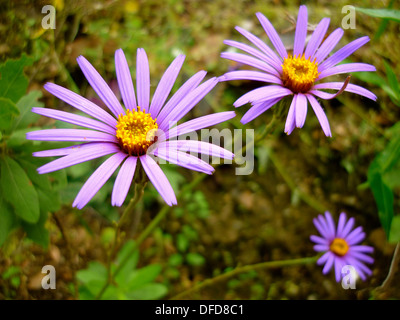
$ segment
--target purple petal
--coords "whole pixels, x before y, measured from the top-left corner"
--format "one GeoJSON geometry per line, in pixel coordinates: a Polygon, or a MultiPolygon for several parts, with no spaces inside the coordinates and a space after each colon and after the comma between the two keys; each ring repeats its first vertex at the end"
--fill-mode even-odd
{"type": "Polygon", "coordinates": [[[355,221],[356,220],[352,217],[351,217],[346,224],[343,229],[341,237],[343,238],[347,237],[347,236],[350,232],[354,225],[355,221]]]}
{"type": "Polygon", "coordinates": [[[307,98],[309,101],[321,125],[323,131],[327,137],[331,137],[332,136],[328,119],[327,118],[325,113],[320,105],[316,99],[310,94],[306,94],[307,98]]]}
{"type": "Polygon", "coordinates": [[[179,102],[173,110],[171,110],[170,114],[165,117],[159,126],[163,131],[169,122],[177,122],[182,118],[206,95],[213,89],[218,82],[217,78],[215,77],[208,80],[195,89],[191,92],[179,102]]]}
{"type": "Polygon", "coordinates": [[[293,98],[289,109],[286,121],[285,126],[284,132],[288,135],[290,135],[292,131],[293,131],[295,127],[295,122],[296,104],[296,100],[297,99],[293,98]]]}
{"type": "Polygon", "coordinates": [[[91,130],[79,129],[48,129],[31,132],[26,133],[26,139],[30,140],[51,141],[72,141],[95,142],[100,142],[98,141],[106,142],[110,142],[119,143],[115,136],[105,133],[91,130]]]}
{"type": "Polygon", "coordinates": [[[335,261],[335,256],[332,254],[328,256],[328,259],[324,267],[322,272],[324,273],[322,274],[327,274],[331,269],[335,261]]]}
{"type": "Polygon", "coordinates": [[[85,127],[91,129],[97,130],[108,133],[115,136],[116,129],[110,127],[102,122],[97,121],[93,119],[87,118],[86,117],[63,111],[45,108],[41,108],[33,107],[32,112],[45,116],[58,120],[62,121],[76,125],[85,127]]]}
{"type": "Polygon", "coordinates": [[[318,217],[313,219],[313,222],[316,228],[319,232],[322,237],[327,238],[328,242],[329,241],[333,239],[328,239],[328,231],[325,220],[323,217],[324,216],[319,215],[318,217]]]}
{"type": "Polygon", "coordinates": [[[321,265],[325,263],[329,258],[330,256],[334,256],[333,255],[330,251],[328,251],[322,255],[317,261],[317,265],[321,265]]]}
{"type": "Polygon", "coordinates": [[[370,253],[374,252],[374,248],[370,246],[362,245],[354,245],[352,246],[351,247],[351,251],[360,252],[370,253]]]}
{"type": "Polygon", "coordinates": [[[329,250],[329,245],[327,244],[316,244],[318,245],[314,245],[313,249],[315,250],[313,251],[320,252],[325,252],[329,250]]]}
{"type": "Polygon", "coordinates": [[[337,282],[341,282],[340,281],[342,277],[342,269],[345,264],[342,258],[336,257],[335,260],[335,277],[337,282]]]}
{"type": "Polygon", "coordinates": [[[282,59],[285,59],[288,55],[286,50],[278,34],[273,26],[270,22],[262,13],[258,12],[256,15],[268,36],[277,51],[282,59]]]}
{"type": "Polygon", "coordinates": [[[329,76],[340,74],[353,72],[372,71],[376,71],[376,68],[372,65],[367,64],[363,63],[348,63],[346,64],[340,65],[327,69],[320,73],[316,81],[320,80],[329,76]]]}
{"type": "Polygon", "coordinates": [[[318,25],[314,31],[309,41],[305,51],[305,58],[307,59],[312,57],[322,42],[325,35],[329,26],[330,20],[329,18],[323,18],[318,25]]]}
{"type": "Polygon", "coordinates": [[[132,78],[126,58],[122,49],[118,49],[115,53],[115,65],[118,84],[125,107],[130,110],[136,110],[136,98],[132,78]]]}
{"type": "Polygon", "coordinates": [[[125,200],[131,185],[134,175],[136,167],[137,161],[137,157],[133,156],[129,156],[126,160],[122,165],[115,181],[113,189],[112,194],[111,202],[113,206],[121,206],[125,200]]]}
{"type": "Polygon", "coordinates": [[[319,236],[313,235],[310,236],[311,241],[313,241],[315,243],[323,245],[327,245],[330,243],[327,241],[328,240],[319,236]]]}
{"type": "MultiPolygon", "coordinates": [[[[162,109],[157,117],[158,123],[162,123],[166,116],[168,116],[171,112],[181,100],[191,92],[194,88],[198,86],[205,76],[207,72],[203,71],[200,71],[185,82],[171,98],[167,103],[162,109]]],[[[165,128],[162,129],[165,130],[165,128]]]]}
{"type": "Polygon", "coordinates": [[[39,174],[43,174],[55,171],[81,163],[114,153],[121,151],[118,146],[114,144],[106,143],[93,143],[85,146],[84,148],[78,149],[78,151],[72,152],[61,158],[52,161],[42,166],[37,169],[39,174]]]}
{"type": "Polygon", "coordinates": [[[166,134],[166,139],[171,139],[175,137],[201,129],[212,126],[231,119],[236,115],[234,111],[228,111],[224,112],[220,112],[196,118],[183,123],[175,127],[170,129],[166,134]]]}
{"type": "Polygon", "coordinates": [[[317,51],[315,55],[310,59],[314,61],[314,57],[319,65],[329,54],[337,44],[340,40],[344,33],[344,31],[340,28],[338,28],[329,35],[322,44],[317,51]]]}
{"type": "MultiPolygon", "coordinates": [[[[329,99],[336,95],[335,94],[331,94],[315,90],[316,89],[327,89],[340,90],[343,86],[344,82],[329,82],[327,83],[321,83],[314,85],[313,90],[310,92],[312,93],[323,99],[329,99]],[[312,92],[317,91],[317,94],[312,92]]],[[[360,86],[348,83],[344,91],[355,93],[368,98],[375,101],[377,100],[377,96],[370,91],[360,86]]]]}
{"type": "Polygon", "coordinates": [[[277,84],[282,85],[282,83],[281,79],[269,74],[263,72],[257,71],[251,71],[246,70],[242,71],[235,71],[229,72],[220,77],[220,81],[241,80],[248,80],[259,81],[277,84]]]}
{"type": "Polygon", "coordinates": [[[295,56],[304,54],[303,53],[306,39],[307,35],[308,19],[308,15],[307,8],[305,5],[301,5],[299,10],[296,27],[295,33],[294,44],[293,55],[295,56]]]}
{"type": "Polygon", "coordinates": [[[281,98],[277,98],[279,99],[275,99],[264,101],[260,103],[254,104],[244,115],[240,121],[243,125],[253,120],[273,106],[281,100],[281,98]]]}
{"type": "Polygon", "coordinates": [[[343,230],[346,223],[346,218],[347,220],[346,213],[342,212],[339,217],[338,225],[337,227],[336,236],[339,238],[344,238],[343,235],[343,230]]]}
{"type": "Polygon", "coordinates": [[[365,238],[365,233],[363,233],[363,228],[360,226],[356,228],[348,235],[347,235],[345,239],[348,244],[351,245],[355,244],[359,242],[365,238]],[[357,241],[353,241],[360,239],[361,237],[361,240],[357,241]]]}
{"type": "Polygon", "coordinates": [[[264,86],[253,90],[245,94],[233,103],[234,107],[239,107],[247,103],[253,102],[261,99],[270,100],[283,97],[289,95],[294,94],[290,90],[284,87],[277,85],[272,85],[268,86],[264,86]]]}
{"type": "Polygon", "coordinates": [[[251,33],[237,26],[237,27],[234,28],[239,32],[245,37],[252,43],[262,51],[269,57],[273,60],[273,63],[270,64],[274,66],[279,66],[280,68],[276,70],[281,70],[281,60],[271,48],[260,39],[251,33]]]}
{"type": "Polygon", "coordinates": [[[362,261],[366,263],[372,264],[374,261],[375,260],[371,257],[363,253],[357,252],[351,252],[351,256],[358,260],[362,261]]]}
{"type": "Polygon", "coordinates": [[[228,159],[233,159],[235,154],[221,147],[204,141],[188,140],[175,140],[171,141],[161,142],[158,146],[159,149],[169,149],[176,150],[184,152],[191,152],[205,154],[212,156],[228,159]]]}
{"type": "Polygon", "coordinates": [[[151,157],[147,155],[140,156],[141,163],[149,179],[164,200],[169,206],[176,205],[177,203],[176,197],[174,191],[171,186],[167,178],[159,166],[151,157]]]}
{"type": "Polygon", "coordinates": [[[54,149],[41,151],[33,152],[32,156],[39,157],[47,157],[62,156],[70,154],[84,149],[90,147],[94,144],[99,144],[96,142],[92,143],[88,143],[77,145],[75,145],[63,148],[54,149]]]}
{"type": "Polygon", "coordinates": [[[335,224],[333,219],[331,215],[327,210],[325,213],[325,216],[327,224],[328,229],[331,237],[336,237],[335,229],[335,224]]]}
{"type": "Polygon", "coordinates": [[[106,160],[103,164],[98,167],[85,183],[79,192],[73,203],[73,207],[77,207],[78,209],[82,209],[93,197],[106,182],[111,176],[121,163],[127,156],[124,152],[119,152],[106,160]]]}
{"type": "Polygon", "coordinates": [[[154,151],[154,155],[155,155],[169,162],[191,170],[202,172],[211,175],[215,169],[212,166],[198,158],[189,154],[188,154],[174,150],[171,148],[159,148],[154,151]]]}
{"type": "Polygon", "coordinates": [[[185,57],[184,55],[178,55],[166,70],[161,79],[154,94],[150,107],[150,112],[154,120],[158,115],[168,96],[174,84],[183,64],[185,57]]]}
{"type": "Polygon", "coordinates": [[[227,45],[237,48],[246,52],[254,56],[259,59],[264,61],[271,66],[281,74],[282,70],[281,62],[277,56],[271,51],[275,56],[276,58],[275,60],[266,54],[252,47],[242,43],[235,41],[230,40],[226,40],[223,42],[227,45]]]}
{"type": "Polygon", "coordinates": [[[93,66],[82,56],[80,56],[76,59],[79,65],[86,78],[94,90],[111,111],[117,117],[121,114],[125,114],[124,110],[121,106],[120,103],[113,92],[101,76],[93,66]]]}
{"type": "Polygon", "coordinates": [[[231,52],[222,52],[221,54],[221,58],[222,58],[235,61],[239,63],[251,66],[255,68],[259,69],[276,76],[279,77],[280,75],[278,71],[277,71],[271,66],[265,62],[253,57],[244,54],[231,52]]]}
{"type": "Polygon", "coordinates": [[[51,83],[47,83],[43,86],[46,90],[63,101],[79,110],[95,118],[104,122],[115,129],[117,123],[116,119],[100,107],[92,102],[69,90],[55,84],[51,83]]]}
{"type": "Polygon", "coordinates": [[[294,96],[294,99],[296,99],[295,115],[296,127],[298,128],[302,128],[304,124],[306,118],[307,112],[307,106],[308,104],[306,96],[303,94],[299,93],[294,96]]]}
{"type": "Polygon", "coordinates": [[[142,47],[137,50],[136,74],[137,94],[138,101],[138,105],[141,109],[148,113],[149,106],[150,90],[150,75],[148,59],[145,51],[142,47]]]}
{"type": "Polygon", "coordinates": [[[321,72],[339,63],[349,56],[358,49],[365,44],[370,40],[368,36],[367,36],[360,38],[353,41],[348,44],[339,50],[334,54],[326,60],[318,67],[318,71],[321,72]]]}

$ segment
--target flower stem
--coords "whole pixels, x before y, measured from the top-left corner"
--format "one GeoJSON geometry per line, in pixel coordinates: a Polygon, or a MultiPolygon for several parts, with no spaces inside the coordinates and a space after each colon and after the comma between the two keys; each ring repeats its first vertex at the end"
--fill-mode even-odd
{"type": "Polygon", "coordinates": [[[390,285],[399,266],[400,260],[400,242],[398,242],[395,249],[392,260],[389,270],[388,274],[382,285],[377,288],[378,291],[382,292],[387,291],[390,285]]]}
{"type": "Polygon", "coordinates": [[[211,286],[219,282],[224,281],[228,279],[241,273],[258,270],[276,268],[291,266],[299,265],[314,264],[317,260],[318,256],[314,256],[316,257],[311,257],[295,259],[276,261],[272,261],[264,262],[256,264],[248,265],[236,268],[234,270],[224,273],[213,278],[208,279],[200,283],[189,289],[184,291],[177,295],[171,298],[171,300],[178,300],[197,292],[206,287],[211,286]]]}

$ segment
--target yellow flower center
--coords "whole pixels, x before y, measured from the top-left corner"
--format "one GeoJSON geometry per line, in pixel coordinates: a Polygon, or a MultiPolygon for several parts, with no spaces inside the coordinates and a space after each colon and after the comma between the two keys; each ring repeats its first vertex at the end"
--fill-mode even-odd
{"type": "Polygon", "coordinates": [[[319,76],[318,69],[318,64],[315,59],[312,61],[305,59],[304,53],[302,56],[298,54],[298,57],[289,55],[284,61],[282,67],[283,72],[282,77],[283,85],[295,93],[299,93],[300,92],[305,93],[309,91],[313,85],[315,80],[319,76]]]}
{"type": "Polygon", "coordinates": [[[151,117],[151,115],[140,110],[140,106],[137,111],[128,109],[126,115],[120,114],[118,118],[116,136],[122,147],[128,154],[138,156],[146,154],[147,149],[158,140],[156,134],[158,127],[156,120],[151,117]]]}
{"type": "Polygon", "coordinates": [[[335,238],[330,245],[330,251],[334,253],[339,256],[343,256],[347,253],[349,249],[349,245],[348,244],[344,239],[340,238],[335,238]]]}

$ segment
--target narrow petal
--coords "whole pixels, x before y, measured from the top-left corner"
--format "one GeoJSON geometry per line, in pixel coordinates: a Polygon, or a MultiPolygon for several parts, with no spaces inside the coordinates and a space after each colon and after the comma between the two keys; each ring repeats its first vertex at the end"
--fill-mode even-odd
{"type": "Polygon", "coordinates": [[[338,257],[336,257],[335,260],[335,274],[336,282],[340,282],[340,281],[342,278],[342,269],[344,265],[344,261],[342,261],[342,259],[338,257]]]}
{"type": "Polygon", "coordinates": [[[136,110],[136,98],[132,78],[126,58],[122,49],[118,49],[115,53],[115,65],[118,84],[122,99],[126,108],[130,110],[136,110]]]}
{"type": "Polygon", "coordinates": [[[125,114],[125,113],[120,103],[113,92],[110,88],[105,81],[97,71],[83,56],[80,56],[76,59],[79,65],[86,78],[94,90],[101,99],[104,102],[114,115],[116,118],[121,114],[125,114]]]}
{"type": "Polygon", "coordinates": [[[183,152],[191,152],[204,154],[217,157],[228,159],[232,160],[235,157],[233,153],[221,147],[214,144],[203,141],[189,140],[175,140],[163,142],[158,145],[158,149],[171,149],[183,152]]]}
{"type": "Polygon", "coordinates": [[[211,175],[215,169],[211,165],[192,155],[184,153],[185,152],[180,152],[171,148],[159,148],[154,151],[154,155],[155,155],[169,162],[191,170],[202,172],[211,175]]]}
{"type": "Polygon", "coordinates": [[[324,267],[322,272],[324,273],[322,274],[327,274],[331,269],[335,261],[335,257],[332,253],[331,255],[329,255],[328,259],[324,267]]]}
{"type": "Polygon", "coordinates": [[[259,38],[254,35],[251,33],[238,26],[234,28],[245,37],[252,43],[262,51],[275,62],[272,64],[271,62],[271,65],[276,65],[280,66],[281,64],[281,60],[272,49],[259,38]]]}
{"type": "Polygon", "coordinates": [[[296,106],[295,111],[296,119],[295,117],[296,123],[296,127],[298,128],[302,128],[304,124],[306,118],[307,112],[307,106],[308,104],[306,96],[303,94],[299,93],[294,96],[294,99],[296,99],[296,106]]]}
{"type": "Polygon", "coordinates": [[[296,105],[296,100],[297,99],[293,98],[289,109],[286,121],[285,126],[284,132],[288,135],[290,135],[293,130],[295,126],[296,121],[295,123],[296,105]]]}
{"type": "Polygon", "coordinates": [[[82,209],[93,197],[112,175],[121,163],[127,156],[124,152],[119,152],[106,160],[103,164],[98,167],[85,183],[79,192],[73,203],[73,207],[77,207],[78,209],[82,209]]]}
{"type": "Polygon", "coordinates": [[[307,59],[312,57],[322,42],[325,36],[329,26],[330,20],[329,18],[323,18],[318,25],[314,31],[309,41],[305,51],[305,58],[307,59]]]}
{"type": "Polygon", "coordinates": [[[281,100],[281,98],[277,98],[279,99],[275,99],[269,100],[256,104],[249,109],[244,115],[240,121],[243,125],[253,120],[273,106],[281,100]]]}
{"type": "Polygon", "coordinates": [[[372,65],[367,64],[363,63],[348,63],[346,64],[340,65],[333,67],[332,67],[321,72],[316,80],[316,81],[320,80],[329,76],[346,73],[356,72],[369,71],[376,71],[376,68],[372,65]]]}
{"type": "Polygon", "coordinates": [[[136,167],[137,161],[137,157],[133,156],[129,156],[122,165],[115,181],[113,189],[112,194],[111,202],[113,206],[121,206],[125,200],[130,188],[134,175],[136,167]]]}
{"type": "Polygon", "coordinates": [[[199,71],[184,83],[169,100],[165,106],[162,109],[157,117],[158,123],[161,123],[171,112],[182,99],[187,95],[196,87],[197,87],[204,78],[207,72],[203,71],[199,71]]]}
{"type": "Polygon", "coordinates": [[[76,125],[85,127],[91,129],[98,130],[115,136],[116,129],[110,127],[102,122],[82,116],[67,112],[63,111],[46,108],[41,108],[33,107],[32,112],[45,116],[58,120],[62,121],[76,125]]]}
{"type": "Polygon", "coordinates": [[[333,255],[333,254],[329,251],[325,253],[317,260],[317,265],[321,265],[325,263],[329,258],[329,257],[333,255]]]}
{"type": "MultiPolygon", "coordinates": [[[[311,92],[310,93],[314,94],[319,97],[323,99],[328,99],[333,96],[335,95],[327,93],[319,91],[315,90],[317,89],[327,89],[340,90],[343,86],[344,82],[329,82],[325,83],[321,83],[314,85],[311,92]],[[316,93],[313,92],[316,91],[316,93]]],[[[370,91],[360,86],[352,84],[349,83],[344,90],[345,91],[361,95],[370,99],[376,101],[377,99],[376,95],[370,91]]]]}
{"type": "Polygon", "coordinates": [[[336,230],[334,221],[331,215],[327,210],[325,213],[325,216],[327,224],[329,231],[331,237],[336,237],[336,230]]]}
{"type": "Polygon", "coordinates": [[[97,119],[102,121],[110,126],[114,128],[117,123],[116,119],[107,112],[97,105],[75,93],[69,90],[55,84],[51,83],[47,83],[43,86],[46,90],[58,98],[62,100],[73,107],[97,119]]]}
{"type": "Polygon", "coordinates": [[[343,229],[341,237],[344,238],[346,238],[348,234],[349,234],[353,227],[355,222],[355,220],[352,216],[347,222],[343,229]]]}
{"type": "Polygon", "coordinates": [[[362,245],[354,245],[351,247],[351,251],[359,252],[370,253],[374,252],[374,248],[370,246],[362,245]]]}
{"type": "Polygon", "coordinates": [[[294,44],[293,55],[295,56],[304,54],[303,53],[306,39],[307,35],[308,19],[308,15],[307,8],[305,5],[301,5],[299,10],[296,27],[295,33],[294,44]]]}
{"type": "Polygon", "coordinates": [[[270,22],[262,13],[258,12],[256,15],[268,36],[277,51],[282,59],[286,58],[288,55],[283,43],[278,34],[273,26],[270,22]]]}
{"type": "Polygon", "coordinates": [[[175,137],[215,125],[231,119],[235,117],[236,115],[234,111],[227,111],[225,112],[221,112],[208,115],[196,118],[185,122],[169,130],[166,134],[166,139],[171,139],[175,137]]]}
{"type": "Polygon", "coordinates": [[[176,197],[174,191],[171,186],[167,178],[159,166],[149,155],[145,155],[140,157],[141,163],[149,179],[164,200],[169,206],[176,205],[177,203],[176,197]]]}
{"type": "Polygon", "coordinates": [[[261,99],[270,100],[277,98],[281,98],[288,95],[291,95],[292,93],[290,90],[284,87],[276,85],[272,85],[268,86],[264,86],[253,90],[245,94],[233,103],[235,107],[239,107],[247,103],[253,102],[261,99]]]}
{"type": "Polygon", "coordinates": [[[355,244],[361,241],[365,238],[365,233],[363,233],[363,229],[360,225],[359,227],[355,228],[345,239],[349,245],[355,244]],[[354,241],[355,240],[357,241],[354,241]]]}
{"type": "Polygon", "coordinates": [[[320,105],[316,99],[310,94],[306,94],[307,98],[309,101],[321,125],[323,131],[327,137],[331,137],[332,136],[328,119],[327,118],[325,113],[320,105]]]}
{"type": "Polygon", "coordinates": [[[36,157],[47,157],[62,156],[70,154],[84,149],[90,147],[94,144],[99,144],[96,142],[92,142],[94,143],[86,143],[78,145],[69,146],[69,147],[55,149],[39,151],[33,153],[32,155],[36,157]]]}
{"type": "Polygon", "coordinates": [[[256,58],[244,54],[232,52],[222,52],[220,57],[226,59],[230,60],[256,68],[264,71],[270,74],[274,75],[278,77],[280,76],[279,72],[276,70],[271,66],[265,62],[256,58]]]}
{"type": "Polygon", "coordinates": [[[237,48],[246,52],[254,56],[259,59],[264,61],[271,66],[280,73],[281,73],[282,69],[281,62],[277,56],[271,51],[276,57],[276,59],[271,58],[270,56],[265,53],[258,50],[248,45],[235,41],[230,40],[226,40],[223,42],[227,45],[237,48]]]}
{"type": "Polygon", "coordinates": [[[242,80],[249,80],[267,82],[282,85],[282,83],[281,79],[273,75],[258,71],[252,71],[245,70],[241,71],[235,71],[229,72],[220,77],[220,81],[242,80]]]}
{"type": "Polygon", "coordinates": [[[339,217],[336,233],[336,236],[339,238],[343,238],[343,231],[347,218],[346,213],[342,212],[339,217]]]}
{"type": "Polygon", "coordinates": [[[375,260],[371,257],[363,253],[357,252],[351,252],[351,256],[357,259],[358,260],[362,261],[366,263],[372,264],[374,261],[375,260]]]}
{"type": "Polygon", "coordinates": [[[325,252],[329,250],[329,245],[325,244],[318,244],[314,245],[313,249],[317,252],[325,252]]]}
{"type": "MultiPolygon", "coordinates": [[[[324,216],[319,215],[318,217],[313,219],[313,222],[316,228],[319,232],[322,237],[327,238],[328,238],[328,232],[325,220],[323,217],[324,216]]],[[[333,239],[328,239],[326,240],[330,241],[333,239]]]]}
{"type": "Polygon", "coordinates": [[[319,236],[313,235],[310,236],[311,241],[312,241],[317,244],[326,245],[327,245],[330,243],[327,241],[328,240],[319,236]]]}
{"type": "Polygon", "coordinates": [[[218,82],[218,79],[215,77],[208,80],[195,89],[180,101],[173,110],[171,110],[170,114],[166,116],[159,126],[162,130],[166,131],[167,125],[171,122],[177,122],[182,118],[201,100],[213,89],[218,82]]]}
{"type": "Polygon", "coordinates": [[[178,55],[165,72],[162,77],[153,96],[152,101],[150,107],[150,112],[153,118],[157,118],[157,117],[169,94],[174,84],[183,64],[185,57],[184,55],[178,55]]]}
{"type": "Polygon", "coordinates": [[[26,139],[30,140],[49,141],[71,141],[94,142],[98,141],[106,142],[110,142],[119,143],[115,136],[105,133],[91,130],[79,129],[45,129],[47,130],[42,130],[30,132],[26,133],[26,139]]]}
{"type": "Polygon", "coordinates": [[[329,35],[324,41],[315,54],[316,55],[310,59],[314,60],[315,57],[317,63],[321,65],[322,62],[329,54],[337,44],[343,36],[344,32],[341,28],[338,28],[329,35]]]}
{"type": "Polygon", "coordinates": [[[81,163],[114,153],[121,151],[118,146],[114,144],[106,143],[93,143],[87,145],[83,148],[81,148],[76,151],[66,155],[63,157],[52,161],[42,166],[37,169],[39,174],[43,174],[55,171],[81,163]]]}
{"type": "Polygon", "coordinates": [[[143,110],[147,112],[149,108],[150,90],[150,75],[148,59],[145,50],[142,48],[138,48],[137,51],[136,75],[136,77],[138,106],[143,110]]]}
{"type": "Polygon", "coordinates": [[[323,62],[318,68],[318,71],[321,72],[331,67],[336,65],[345,59],[362,46],[366,44],[370,40],[368,36],[367,36],[360,38],[353,41],[343,47],[330,57],[323,62]]]}

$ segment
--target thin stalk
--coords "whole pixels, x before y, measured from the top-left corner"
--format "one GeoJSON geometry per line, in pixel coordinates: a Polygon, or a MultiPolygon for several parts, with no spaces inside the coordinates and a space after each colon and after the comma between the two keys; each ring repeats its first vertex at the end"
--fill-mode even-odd
{"type": "Polygon", "coordinates": [[[387,291],[387,290],[392,282],[395,274],[399,266],[400,262],[400,242],[398,242],[395,249],[392,260],[387,277],[386,278],[380,287],[377,288],[377,290],[382,292],[387,291]]]}
{"type": "Polygon", "coordinates": [[[178,300],[190,295],[203,289],[206,287],[212,286],[219,282],[224,281],[239,274],[252,271],[267,269],[285,267],[290,266],[312,264],[317,261],[318,256],[314,256],[316,257],[311,257],[295,259],[276,261],[272,261],[264,262],[256,264],[248,265],[236,268],[233,270],[222,274],[210,279],[208,279],[200,283],[189,289],[184,291],[177,295],[171,298],[171,300],[178,300]]]}

